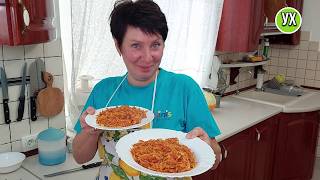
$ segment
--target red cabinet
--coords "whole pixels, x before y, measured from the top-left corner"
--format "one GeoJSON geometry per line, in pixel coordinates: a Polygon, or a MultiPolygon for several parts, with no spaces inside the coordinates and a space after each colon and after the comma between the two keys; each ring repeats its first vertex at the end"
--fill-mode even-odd
{"type": "Polygon", "coordinates": [[[279,116],[273,116],[273,117],[269,119],[264,121],[252,128],[253,132],[255,135],[253,141],[252,140],[253,146],[252,144],[253,149],[251,166],[250,175],[250,179],[255,180],[271,180],[272,178],[273,169],[275,144],[276,144],[277,127],[279,116]]]}
{"type": "Polygon", "coordinates": [[[264,0],[224,0],[223,8],[222,13],[218,35],[216,49],[218,51],[244,52],[253,51],[257,49],[261,32],[263,31],[264,15],[264,0]]]}
{"type": "Polygon", "coordinates": [[[302,113],[284,114],[279,122],[278,138],[277,143],[275,157],[274,180],[300,180],[311,179],[315,160],[315,153],[317,141],[318,133],[319,120],[319,116],[318,112],[309,112],[307,113],[302,113]]]}
{"type": "Polygon", "coordinates": [[[56,31],[53,25],[54,9],[53,0],[0,0],[0,44],[4,44],[13,46],[18,45],[35,44],[40,43],[47,42],[56,38],[56,31]]]}

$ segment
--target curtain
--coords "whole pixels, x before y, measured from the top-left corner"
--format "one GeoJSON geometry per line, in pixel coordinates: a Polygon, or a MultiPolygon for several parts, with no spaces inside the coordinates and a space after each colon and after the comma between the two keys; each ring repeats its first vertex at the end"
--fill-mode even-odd
{"type": "MultiPolygon", "coordinates": [[[[77,96],[79,84],[79,77],[83,75],[92,75],[96,82],[106,77],[121,75],[127,71],[121,58],[116,51],[109,26],[109,16],[114,4],[115,0],[108,0],[104,1],[98,0],[85,1],[79,0],[69,0],[71,1],[60,0],[60,7],[65,6],[60,11],[60,19],[64,19],[61,24],[61,32],[62,46],[64,54],[65,72],[65,87],[67,104],[66,110],[72,123],[76,122],[80,112],[79,104],[77,100],[77,96]],[[70,17],[70,21],[65,20],[65,17],[70,17]],[[71,36],[73,38],[63,38],[71,36]]],[[[204,86],[207,82],[211,67],[222,9],[223,0],[154,0],[159,5],[166,16],[169,28],[168,37],[165,43],[164,55],[160,67],[173,72],[186,74],[190,76],[198,82],[200,86],[204,86]]]]}

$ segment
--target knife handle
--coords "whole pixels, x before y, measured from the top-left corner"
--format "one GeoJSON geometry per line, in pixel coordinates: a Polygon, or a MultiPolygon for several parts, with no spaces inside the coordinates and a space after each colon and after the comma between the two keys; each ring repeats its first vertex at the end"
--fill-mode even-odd
{"type": "Polygon", "coordinates": [[[17,121],[21,121],[23,117],[25,104],[25,97],[19,97],[19,100],[18,113],[17,121]]]}
{"type": "Polygon", "coordinates": [[[10,117],[10,115],[8,103],[8,99],[3,99],[3,106],[4,110],[3,108],[4,111],[5,123],[8,124],[11,122],[10,117]]]}
{"type": "Polygon", "coordinates": [[[87,169],[96,167],[100,166],[102,162],[95,162],[97,163],[93,163],[86,165],[82,165],[83,170],[84,169],[87,169]]]}
{"type": "Polygon", "coordinates": [[[36,98],[37,97],[34,96],[30,97],[30,104],[31,112],[30,110],[31,116],[31,120],[33,121],[37,120],[36,111],[36,98]]]}

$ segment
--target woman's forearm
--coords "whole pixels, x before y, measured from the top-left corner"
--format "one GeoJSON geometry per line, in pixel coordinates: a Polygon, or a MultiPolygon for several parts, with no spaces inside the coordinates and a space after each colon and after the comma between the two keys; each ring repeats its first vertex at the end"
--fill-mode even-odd
{"type": "Polygon", "coordinates": [[[73,145],[72,148],[73,152],[73,156],[77,163],[81,164],[90,161],[95,155],[97,150],[97,146],[99,138],[99,135],[95,134],[90,134],[90,132],[88,131],[84,131],[84,129],[81,133],[76,135],[73,141],[73,145]]]}

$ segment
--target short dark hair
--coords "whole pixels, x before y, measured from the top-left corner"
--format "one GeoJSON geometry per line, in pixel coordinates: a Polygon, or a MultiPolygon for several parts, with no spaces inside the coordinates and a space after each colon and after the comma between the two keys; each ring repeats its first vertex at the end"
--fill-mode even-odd
{"type": "Polygon", "coordinates": [[[151,0],[138,0],[134,2],[131,0],[118,0],[114,5],[114,9],[113,9],[109,18],[110,20],[110,27],[112,35],[117,41],[119,46],[121,46],[123,41],[124,36],[126,32],[128,25],[139,28],[144,32],[148,34],[155,34],[159,33],[162,37],[163,41],[165,41],[167,37],[168,29],[166,18],[164,14],[156,3],[151,0]]]}

